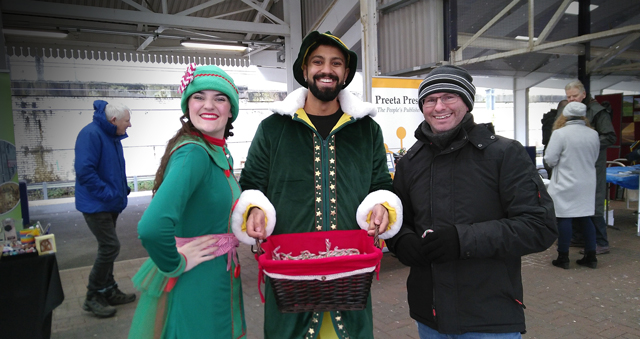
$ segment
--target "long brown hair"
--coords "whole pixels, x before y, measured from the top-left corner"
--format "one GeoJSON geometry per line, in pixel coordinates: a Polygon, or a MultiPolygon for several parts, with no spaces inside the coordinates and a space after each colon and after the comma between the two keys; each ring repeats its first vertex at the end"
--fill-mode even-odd
{"type": "MultiPolygon", "coordinates": [[[[208,147],[213,148],[213,147],[204,137],[201,131],[196,128],[188,117],[187,115],[182,115],[179,119],[182,126],[172,138],[168,142],[164,153],[161,159],[160,165],[156,173],[152,193],[154,196],[159,188],[163,180],[166,168],[170,159],[173,149],[183,137],[193,136],[196,133],[208,147]]],[[[225,126],[224,137],[225,141],[229,137],[235,135],[231,131],[233,128],[230,118],[225,126]]]]}
{"type": "MultiPolygon", "coordinates": [[[[565,126],[567,121],[569,121],[568,117],[565,116],[561,114],[556,120],[554,123],[552,130],[556,130],[561,128],[565,126]]],[[[585,117],[581,117],[573,116],[571,120],[582,120],[584,121],[586,126],[590,128],[592,128],[587,118],[585,117]]]]}

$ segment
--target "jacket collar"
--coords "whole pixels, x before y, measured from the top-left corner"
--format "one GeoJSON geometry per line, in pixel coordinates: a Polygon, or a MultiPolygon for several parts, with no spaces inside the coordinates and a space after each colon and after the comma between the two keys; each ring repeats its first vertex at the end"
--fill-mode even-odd
{"type": "MultiPolygon", "coordinates": [[[[337,97],[343,112],[357,119],[363,118],[367,115],[373,117],[377,114],[376,106],[368,102],[364,102],[357,97],[346,90],[341,90],[337,97]]],[[[297,110],[304,107],[309,89],[300,87],[292,92],[282,101],[274,102],[270,107],[272,111],[278,114],[291,116],[293,117],[297,110]]]]}
{"type": "MultiPolygon", "coordinates": [[[[474,147],[480,150],[485,149],[489,145],[497,141],[499,137],[495,133],[493,125],[490,123],[486,123],[476,124],[471,118],[461,130],[450,144],[451,148],[443,151],[442,153],[449,153],[459,149],[468,142],[474,147]]],[[[413,158],[425,145],[429,145],[430,142],[422,132],[419,125],[414,136],[419,140],[407,153],[408,158],[413,158]]]]}

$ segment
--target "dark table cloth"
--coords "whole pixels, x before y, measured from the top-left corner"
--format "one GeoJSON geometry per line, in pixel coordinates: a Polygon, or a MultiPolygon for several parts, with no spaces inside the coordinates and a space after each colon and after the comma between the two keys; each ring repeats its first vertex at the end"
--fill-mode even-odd
{"type": "Polygon", "coordinates": [[[0,261],[0,339],[22,339],[26,338],[41,339],[50,339],[51,329],[52,311],[63,302],[64,297],[55,254],[48,254],[43,256],[21,255],[7,258],[3,257],[0,261]]]}

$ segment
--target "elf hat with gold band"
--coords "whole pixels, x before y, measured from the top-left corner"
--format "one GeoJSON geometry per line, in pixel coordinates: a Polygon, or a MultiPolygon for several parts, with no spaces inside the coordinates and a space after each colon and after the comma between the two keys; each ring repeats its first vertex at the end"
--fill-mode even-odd
{"type": "Polygon", "coordinates": [[[338,37],[332,35],[330,31],[323,33],[317,31],[313,31],[304,38],[297,58],[293,65],[294,69],[294,76],[298,83],[307,89],[308,85],[304,78],[303,65],[310,49],[316,44],[325,45],[331,45],[337,47],[347,55],[346,66],[349,70],[349,73],[342,88],[347,87],[352,80],[356,72],[357,66],[357,54],[349,49],[338,37]]]}

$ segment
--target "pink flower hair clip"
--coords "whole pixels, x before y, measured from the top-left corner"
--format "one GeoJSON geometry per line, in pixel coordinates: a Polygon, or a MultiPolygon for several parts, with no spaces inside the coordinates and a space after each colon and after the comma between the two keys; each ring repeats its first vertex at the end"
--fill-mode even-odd
{"type": "Polygon", "coordinates": [[[196,64],[194,63],[190,63],[192,64],[189,64],[187,69],[185,73],[182,78],[181,83],[178,89],[178,93],[181,94],[185,91],[186,88],[194,78],[194,73],[196,69],[196,64]]]}

